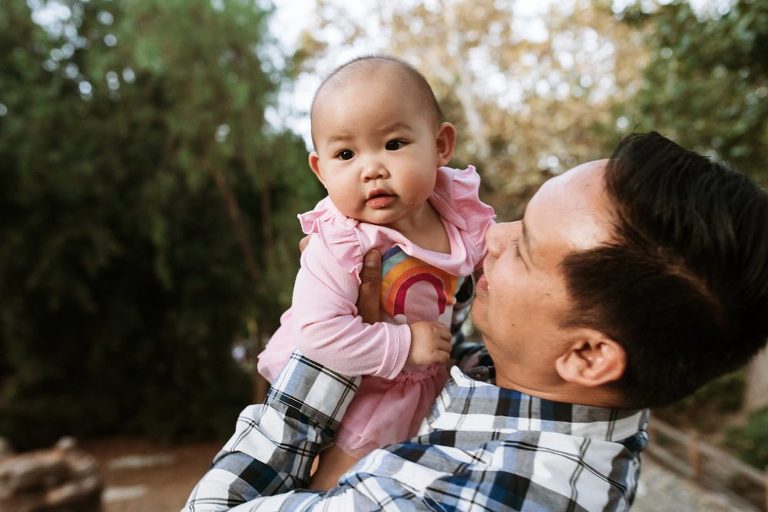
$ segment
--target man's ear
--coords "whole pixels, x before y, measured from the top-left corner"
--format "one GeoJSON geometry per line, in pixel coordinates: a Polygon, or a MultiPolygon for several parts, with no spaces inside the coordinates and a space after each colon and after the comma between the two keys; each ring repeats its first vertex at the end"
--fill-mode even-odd
{"type": "Polygon", "coordinates": [[[325,186],[325,183],[319,163],[319,157],[316,151],[311,151],[308,157],[308,161],[310,168],[320,182],[325,186]]]}
{"type": "Polygon", "coordinates": [[[436,142],[438,157],[438,166],[445,166],[451,159],[455,150],[456,138],[456,129],[451,123],[443,122],[438,129],[436,142]]]}
{"type": "Polygon", "coordinates": [[[619,380],[624,374],[627,363],[626,351],[620,344],[600,331],[589,329],[581,329],[568,348],[555,362],[556,370],[561,378],[565,381],[587,387],[596,387],[619,380]]]}

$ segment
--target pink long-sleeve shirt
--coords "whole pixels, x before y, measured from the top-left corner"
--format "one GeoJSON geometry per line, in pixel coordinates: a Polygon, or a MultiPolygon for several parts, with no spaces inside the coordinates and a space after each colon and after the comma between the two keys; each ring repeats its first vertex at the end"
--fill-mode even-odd
{"type": "Polygon", "coordinates": [[[450,241],[450,253],[439,253],[421,248],[391,228],[358,221],[344,216],[327,197],[319,202],[314,210],[299,216],[304,233],[313,235],[301,258],[301,266],[295,282],[292,306],[281,318],[281,325],[259,357],[258,369],[271,383],[286,363],[291,352],[297,348],[306,356],[345,375],[369,375],[392,379],[403,370],[410,348],[410,329],[407,323],[423,320],[442,320],[449,325],[452,300],[458,277],[470,275],[480,263],[485,253],[485,232],[493,222],[493,209],[479,200],[478,193],[480,178],[473,166],[462,171],[445,167],[438,169],[436,185],[429,199],[441,217],[450,241]],[[392,259],[399,264],[383,264],[384,286],[382,290],[382,304],[385,321],[367,325],[359,316],[356,306],[363,256],[373,247],[384,253],[403,252],[392,259]]]}

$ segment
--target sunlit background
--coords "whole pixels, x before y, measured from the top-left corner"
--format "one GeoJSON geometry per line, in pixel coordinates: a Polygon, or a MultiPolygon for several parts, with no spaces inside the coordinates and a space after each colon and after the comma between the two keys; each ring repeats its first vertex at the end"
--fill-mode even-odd
{"type": "MultiPolygon", "coordinates": [[[[64,433],[91,440],[126,435],[178,443],[196,439],[218,439],[230,432],[236,412],[261,392],[252,364],[289,303],[298,260],[296,214],[310,208],[323,194],[305,162],[310,145],[308,111],[315,88],[330,70],[356,56],[377,53],[395,54],[416,66],[429,79],[448,118],[458,127],[459,145],[454,164],[475,164],[483,178],[482,197],[495,207],[501,219],[514,219],[542,181],[588,159],[607,157],[619,138],[634,131],[657,130],[689,148],[728,162],[765,184],[768,180],[768,4],[765,0],[631,1],[402,0],[395,2],[316,0],[9,0],[0,2],[0,432],[17,451],[50,445],[64,433]]],[[[659,413],[684,427],[697,429],[762,470],[768,463],[768,357],[762,356],[749,369],[727,377],[695,398],[659,413]]]]}

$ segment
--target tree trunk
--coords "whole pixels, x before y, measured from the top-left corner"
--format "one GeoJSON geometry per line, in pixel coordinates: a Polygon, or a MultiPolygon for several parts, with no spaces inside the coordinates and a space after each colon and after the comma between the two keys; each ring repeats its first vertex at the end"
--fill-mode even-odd
{"type": "Polygon", "coordinates": [[[744,411],[748,413],[764,407],[768,406],[768,348],[765,348],[751,361],[747,369],[746,381],[744,399],[744,411]]]}
{"type": "Polygon", "coordinates": [[[477,145],[473,158],[487,167],[491,151],[483,119],[478,106],[477,100],[464,65],[466,61],[460,38],[461,32],[454,5],[447,5],[443,2],[442,7],[447,43],[444,49],[450,67],[435,53],[430,54],[426,52],[428,59],[426,63],[432,74],[447,84],[453,84],[453,90],[462,108],[469,133],[467,137],[477,145]]]}
{"type": "Polygon", "coordinates": [[[237,241],[243,255],[245,267],[254,285],[259,283],[259,272],[257,268],[256,261],[246,226],[244,224],[237,199],[232,189],[223,172],[216,170],[211,170],[211,175],[215,184],[222,195],[227,213],[237,241]]]}

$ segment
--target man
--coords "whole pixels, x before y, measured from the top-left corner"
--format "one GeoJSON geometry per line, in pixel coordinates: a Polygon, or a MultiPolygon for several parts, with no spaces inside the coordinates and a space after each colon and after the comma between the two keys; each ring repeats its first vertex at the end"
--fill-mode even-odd
{"type": "Polygon", "coordinates": [[[523,220],[491,227],[483,275],[478,281],[471,316],[495,365],[495,385],[475,380],[453,367],[449,381],[417,438],[373,452],[342,477],[338,486],[323,494],[304,490],[313,457],[330,442],[357,383],[296,354],[274,385],[266,404],[247,408],[239,417],[237,430],[193,492],[185,510],[297,510],[624,510],[632,504],[639,472],[639,455],[646,442],[647,406],[666,404],[685,396],[714,377],[742,365],[765,344],[768,333],[768,196],[747,178],[687,151],[655,133],[626,138],[610,160],[584,164],[546,182],[529,202],[523,220]]]}

